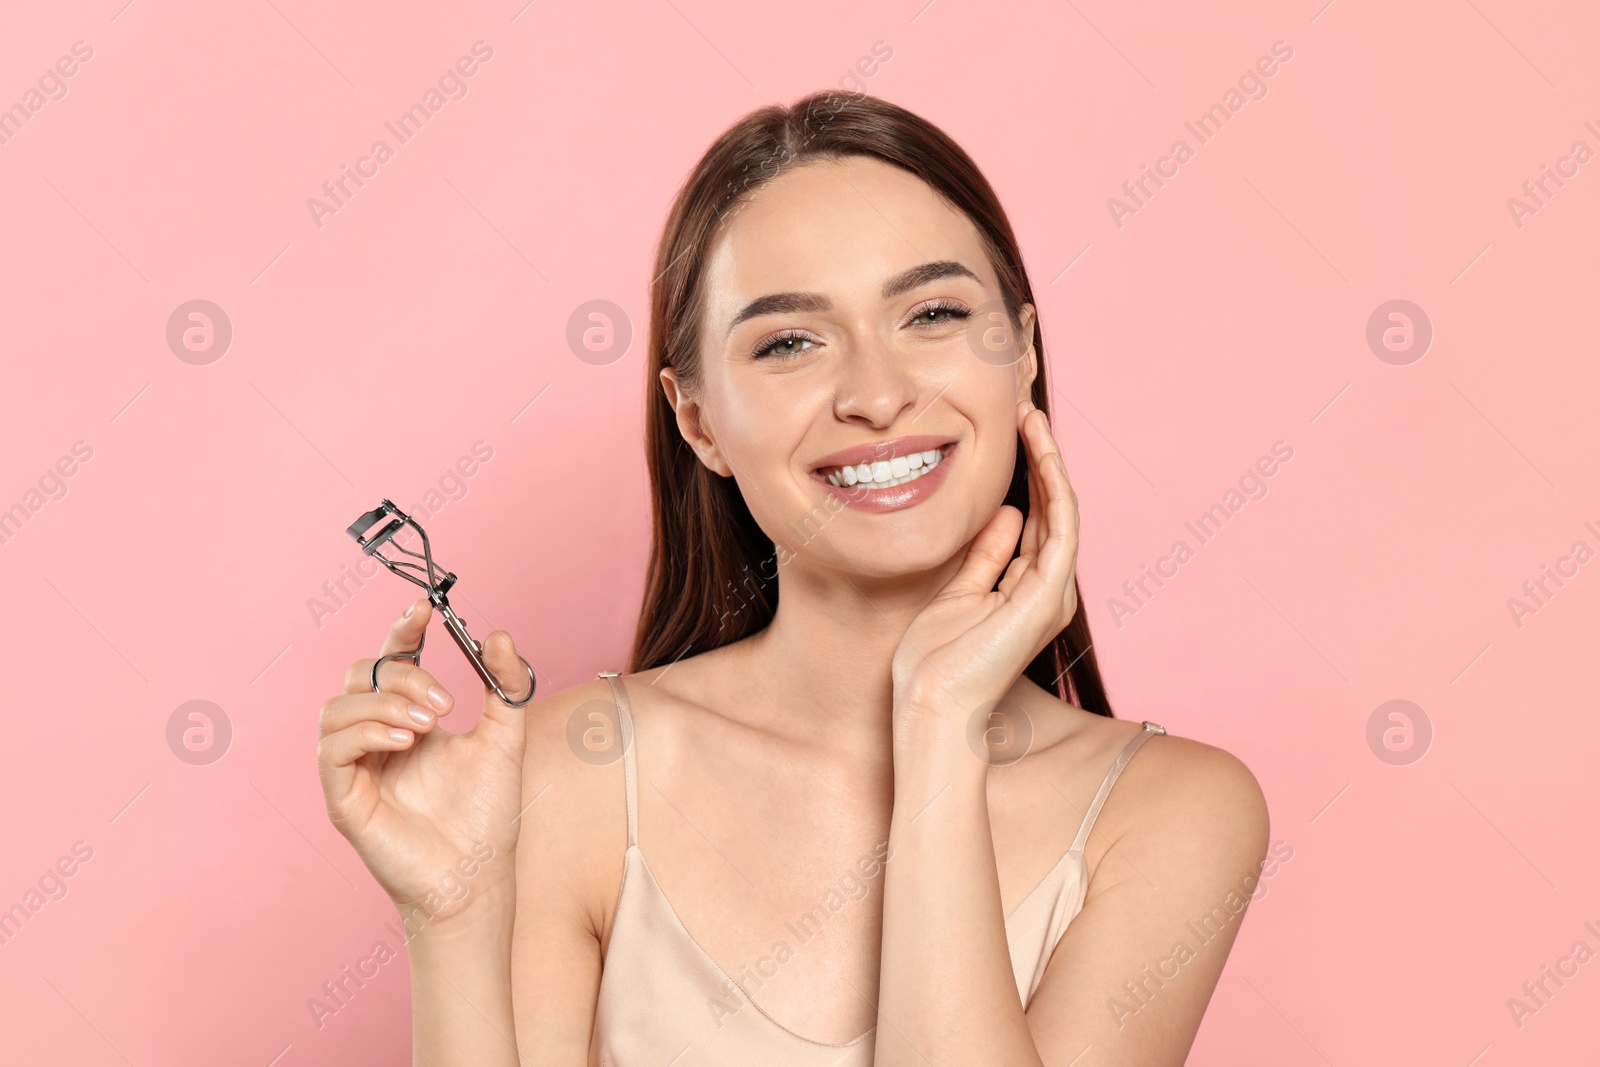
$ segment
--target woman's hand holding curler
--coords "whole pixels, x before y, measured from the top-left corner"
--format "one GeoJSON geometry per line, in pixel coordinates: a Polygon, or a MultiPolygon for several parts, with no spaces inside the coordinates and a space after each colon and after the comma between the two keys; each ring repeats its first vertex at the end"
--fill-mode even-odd
{"type": "MultiPolygon", "coordinates": [[[[378,670],[379,693],[371,690],[372,657],[352,663],[342,693],[322,705],[317,761],[329,816],[403,914],[409,933],[424,927],[457,927],[482,922],[510,924],[515,892],[513,853],[518,837],[526,731],[525,709],[507,706],[486,685],[482,718],[470,732],[450,733],[440,727],[439,718],[452,710],[454,700],[427,671],[406,661],[389,660],[378,670]]],[[[496,630],[483,640],[483,660],[514,700],[526,696],[529,679],[508,633],[496,630]]],[[[428,599],[420,598],[393,625],[380,654],[416,649],[432,612],[428,599]]]]}

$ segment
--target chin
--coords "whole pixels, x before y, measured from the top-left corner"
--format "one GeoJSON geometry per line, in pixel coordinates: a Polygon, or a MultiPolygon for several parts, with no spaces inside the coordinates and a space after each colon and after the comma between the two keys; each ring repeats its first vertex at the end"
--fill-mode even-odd
{"type": "Polygon", "coordinates": [[[947,530],[929,531],[927,535],[890,537],[867,534],[851,545],[840,543],[842,557],[830,562],[836,569],[874,579],[907,578],[939,571],[961,554],[970,537],[963,540],[947,530]]]}

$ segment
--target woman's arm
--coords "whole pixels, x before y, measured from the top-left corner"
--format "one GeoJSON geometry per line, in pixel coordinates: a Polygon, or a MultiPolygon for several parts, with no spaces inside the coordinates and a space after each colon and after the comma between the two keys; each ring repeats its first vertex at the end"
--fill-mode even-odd
{"type": "MultiPolygon", "coordinates": [[[[325,702],[320,712],[317,758],[328,814],[398,909],[413,972],[413,1062],[430,1067],[518,1064],[511,1018],[510,942],[517,886],[515,857],[525,761],[527,710],[504,702],[486,686],[482,713],[472,730],[454,734],[438,726],[455,707],[450,693],[417,663],[384,662],[373,691],[373,658],[351,664],[342,694],[325,702]]],[[[419,599],[393,625],[380,655],[419,648],[432,610],[428,599],[419,599]]],[[[515,678],[524,665],[507,633],[495,630],[483,642],[483,660],[496,677],[515,678]]]]}
{"type": "Polygon", "coordinates": [[[416,1067],[444,1067],[448,1065],[483,1065],[487,1067],[514,1067],[519,1064],[512,1007],[511,962],[513,911],[509,902],[496,902],[456,926],[423,925],[408,942],[411,973],[413,1024],[413,1061],[416,1067]]]}
{"type": "MultiPolygon", "coordinates": [[[[607,752],[586,749],[582,760],[569,747],[567,728],[573,714],[583,714],[595,702],[613,703],[608,683],[589,681],[555,694],[529,717],[529,739],[522,793],[529,808],[520,820],[514,931],[511,941],[512,1005],[524,1067],[584,1067],[589,1061],[602,968],[601,935],[606,923],[606,907],[616,899],[627,832],[619,738],[606,734],[607,752]]],[[[584,735],[587,745],[596,741],[592,723],[584,735]]]]}
{"type": "MultiPolygon", "coordinates": [[[[1240,924],[1266,851],[1267,813],[1258,785],[1244,764],[1219,749],[1171,736],[1152,740],[1124,773],[1096,824],[1095,836],[1110,840],[1081,912],[1069,925],[1025,1014],[1019,1000],[1009,954],[984,790],[987,764],[974,757],[962,735],[944,735],[923,722],[897,735],[895,807],[891,825],[892,861],[886,868],[876,1061],[882,1067],[925,1064],[1160,1067],[1183,1064],[1240,924]]],[[[1063,820],[1075,826],[1083,812],[1063,810],[1063,820]]]]}
{"type": "Polygon", "coordinates": [[[891,860],[885,870],[875,1063],[880,1067],[935,1064],[1018,1067],[1043,1064],[1029,1034],[1010,963],[986,799],[987,763],[977,758],[959,729],[939,729],[943,720],[928,717],[896,731],[894,805],[890,828],[891,860]]]}
{"type": "MultiPolygon", "coordinates": [[[[892,660],[895,780],[891,836],[893,860],[886,869],[876,1057],[880,1067],[945,1063],[1065,1067],[1082,1054],[1092,1032],[1104,1036],[1096,1062],[1179,1063],[1193,1036],[1216,977],[1192,983],[1159,1018],[1158,1033],[1106,1034],[1100,1003],[1109,975],[1139,976],[1142,963],[1197,908],[1203,912],[1220,880],[1265,854],[1265,810],[1252,777],[1230,757],[1175,767],[1124,825],[1129,847],[1155,873],[1146,889],[1124,876],[1108,889],[1103,873],[1051,962],[1052,969],[1024,1016],[1009,958],[987,810],[987,762],[967,744],[968,722],[1006,697],[1028,664],[1061,632],[1078,610],[1075,576],[1078,530],[1077,501],[1047,419],[1027,398],[1018,403],[1018,429],[1027,450],[1029,512],[1004,504],[974,538],[956,575],[909,624],[892,660]]],[[[1160,738],[1147,749],[1188,751],[1173,738],[1160,738]]],[[[1207,965],[1220,972],[1222,952],[1213,952],[1207,965]]]]}
{"type": "Polygon", "coordinates": [[[494,857],[482,869],[504,876],[503,864],[514,864],[514,886],[508,895],[502,882],[484,882],[488,895],[475,900],[467,922],[453,925],[418,924],[411,942],[415,1064],[538,1067],[581,1067],[588,1063],[601,970],[599,931],[605,919],[598,903],[616,894],[616,861],[626,837],[620,764],[576,759],[565,733],[571,715],[584,704],[610,698],[604,683],[589,682],[534,701],[525,709],[528,733],[521,790],[523,810],[508,822],[518,844],[514,854],[494,857]]]}
{"type": "Polygon", "coordinates": [[[1068,926],[1028,1009],[1029,1026],[1044,1063],[1093,1067],[1177,1067],[1185,1061],[1261,875],[1269,831],[1267,806],[1255,778],[1244,764],[1226,751],[1170,734],[1147,742],[1122,774],[1090,836],[1106,846],[1079,914],[1068,926]]]}

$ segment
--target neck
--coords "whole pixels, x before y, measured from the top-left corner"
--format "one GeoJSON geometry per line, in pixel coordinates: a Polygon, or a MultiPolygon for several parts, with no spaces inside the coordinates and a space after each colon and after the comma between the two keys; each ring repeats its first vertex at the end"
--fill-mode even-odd
{"type": "Polygon", "coordinates": [[[808,732],[823,731],[846,744],[889,742],[893,708],[891,663],[906,628],[961,566],[964,552],[933,571],[876,579],[808,568],[798,557],[780,568],[778,608],[770,625],[744,643],[748,677],[758,680],[764,706],[808,732]]]}

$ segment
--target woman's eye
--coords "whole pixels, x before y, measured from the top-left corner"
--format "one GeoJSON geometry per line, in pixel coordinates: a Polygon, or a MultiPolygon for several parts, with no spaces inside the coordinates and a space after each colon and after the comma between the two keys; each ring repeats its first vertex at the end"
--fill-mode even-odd
{"type": "Polygon", "coordinates": [[[796,334],[781,334],[771,339],[753,352],[754,358],[760,359],[772,356],[789,357],[800,354],[807,349],[799,347],[803,344],[815,347],[809,338],[796,334]]]}
{"type": "MultiPolygon", "coordinates": [[[[752,357],[758,360],[776,357],[782,359],[794,357],[816,347],[816,343],[799,331],[784,331],[768,339],[752,352],[752,357]]],[[[970,318],[971,313],[965,306],[954,303],[937,303],[923,307],[912,315],[910,325],[929,327],[940,326],[970,318]]]]}
{"type": "Polygon", "coordinates": [[[926,307],[918,311],[913,317],[913,323],[925,317],[929,320],[924,325],[939,325],[968,318],[971,314],[963,307],[952,304],[940,304],[926,307]]]}

